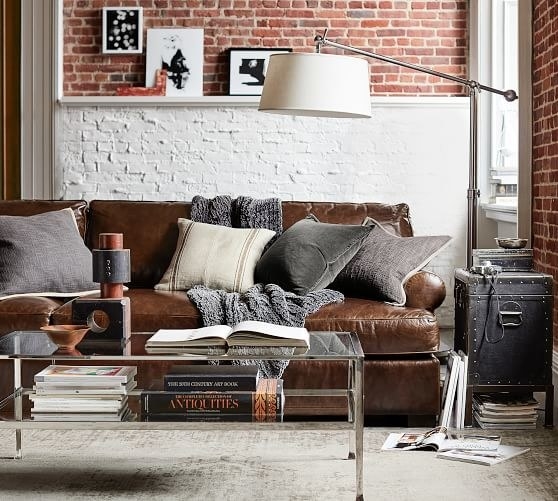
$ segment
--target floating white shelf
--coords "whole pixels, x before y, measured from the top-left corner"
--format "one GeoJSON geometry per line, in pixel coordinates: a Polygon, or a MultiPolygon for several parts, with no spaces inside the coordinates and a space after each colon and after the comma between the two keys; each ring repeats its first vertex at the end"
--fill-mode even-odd
{"type": "Polygon", "coordinates": [[[57,101],[64,106],[81,106],[85,105],[98,106],[122,106],[131,105],[136,106],[140,104],[144,106],[175,106],[180,105],[190,107],[215,107],[224,106],[228,107],[237,106],[241,107],[252,106],[257,106],[260,100],[260,96],[211,96],[189,97],[144,96],[64,96],[57,101]]]}

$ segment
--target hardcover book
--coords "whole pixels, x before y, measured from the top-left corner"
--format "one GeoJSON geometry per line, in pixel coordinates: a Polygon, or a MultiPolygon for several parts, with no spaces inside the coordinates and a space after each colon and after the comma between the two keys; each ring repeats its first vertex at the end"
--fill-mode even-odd
{"type": "Polygon", "coordinates": [[[260,379],[256,392],[216,392],[198,392],[184,393],[160,391],[143,391],[141,395],[141,406],[143,415],[167,414],[180,414],[194,416],[199,415],[203,417],[231,414],[248,414],[253,415],[255,421],[275,420],[277,415],[282,415],[284,402],[283,383],[282,379],[260,379]]]}
{"type": "Polygon", "coordinates": [[[279,422],[283,422],[283,414],[268,415],[258,418],[252,413],[225,414],[197,413],[193,415],[185,413],[155,413],[151,414],[144,414],[141,416],[141,420],[151,422],[156,421],[193,422],[279,422]]]}
{"type": "Polygon", "coordinates": [[[164,377],[164,391],[181,392],[229,391],[256,391],[259,375],[258,367],[255,365],[174,365],[164,377]]]}
{"type": "Polygon", "coordinates": [[[126,395],[138,385],[134,378],[126,383],[115,382],[117,383],[94,384],[90,383],[84,385],[73,382],[36,382],[33,388],[36,395],[55,396],[70,396],[91,395],[126,395]]]}
{"type": "Polygon", "coordinates": [[[304,328],[285,326],[256,321],[243,321],[232,327],[225,325],[218,325],[193,329],[160,329],[146,343],[145,348],[148,353],[157,354],[183,352],[195,354],[226,353],[229,349],[248,346],[253,347],[271,347],[292,348],[295,355],[305,353],[309,347],[309,332],[304,328]]]}
{"type": "Polygon", "coordinates": [[[35,382],[65,382],[81,384],[92,383],[119,383],[117,384],[127,383],[130,379],[136,375],[138,369],[134,366],[77,366],[51,365],[37,373],[34,378],[35,382]]]}

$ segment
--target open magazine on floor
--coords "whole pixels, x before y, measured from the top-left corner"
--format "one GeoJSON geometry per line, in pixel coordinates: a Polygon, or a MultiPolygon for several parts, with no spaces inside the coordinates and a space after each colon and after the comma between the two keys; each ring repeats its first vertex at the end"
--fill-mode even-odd
{"type": "Polygon", "coordinates": [[[383,445],[381,450],[432,450],[440,452],[454,450],[465,450],[472,451],[476,450],[485,451],[493,451],[497,450],[500,444],[500,436],[496,435],[454,434],[449,434],[446,427],[440,426],[425,432],[416,432],[390,433],[383,445]]]}
{"type": "Polygon", "coordinates": [[[487,450],[483,451],[479,450],[452,450],[440,452],[436,455],[436,458],[474,463],[489,466],[497,464],[527,452],[531,449],[524,447],[518,447],[505,445],[501,445],[495,450],[487,450]]]}
{"type": "Polygon", "coordinates": [[[244,346],[293,348],[294,354],[305,353],[309,347],[309,333],[306,328],[279,325],[258,321],[243,321],[232,327],[225,325],[217,325],[193,329],[160,329],[152,337],[147,340],[145,347],[148,353],[186,352],[196,354],[206,354],[211,350],[220,350],[224,353],[230,348],[235,348],[244,346]]]}

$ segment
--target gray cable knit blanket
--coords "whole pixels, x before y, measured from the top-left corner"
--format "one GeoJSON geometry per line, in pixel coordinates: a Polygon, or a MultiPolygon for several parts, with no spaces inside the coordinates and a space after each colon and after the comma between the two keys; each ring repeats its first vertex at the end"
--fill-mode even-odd
{"type": "MultiPolygon", "coordinates": [[[[243,293],[228,292],[221,290],[213,290],[203,286],[195,286],[187,292],[188,298],[199,308],[204,326],[220,324],[233,325],[245,320],[257,320],[282,325],[303,327],[307,316],[325,305],[343,300],[343,295],[339,292],[328,289],[312,292],[305,296],[299,296],[285,291],[275,284],[257,284],[243,293]]],[[[265,228],[276,231],[276,236],[270,242],[268,246],[282,233],[282,214],[281,201],[277,198],[258,200],[244,196],[233,199],[229,196],[218,196],[212,199],[196,196],[192,199],[191,220],[198,222],[245,228],[265,228]]],[[[288,364],[288,360],[256,361],[265,378],[279,378],[288,364]]],[[[255,363],[244,359],[241,363],[255,363]]]]}
{"type": "MultiPolygon", "coordinates": [[[[305,296],[300,296],[285,291],[275,284],[257,284],[243,293],[231,293],[221,290],[213,290],[201,285],[195,286],[187,291],[188,298],[194,303],[201,313],[203,325],[207,326],[220,324],[233,325],[245,320],[257,320],[282,325],[302,327],[307,316],[326,304],[343,301],[343,295],[339,292],[326,289],[309,293],[305,296]]],[[[288,364],[288,360],[257,361],[264,377],[273,378],[279,378],[288,364]]]]}

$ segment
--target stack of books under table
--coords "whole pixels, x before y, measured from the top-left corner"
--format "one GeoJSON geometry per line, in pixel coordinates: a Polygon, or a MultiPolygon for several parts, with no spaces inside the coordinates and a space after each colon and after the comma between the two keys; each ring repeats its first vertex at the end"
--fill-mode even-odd
{"type": "Polygon", "coordinates": [[[474,395],[473,402],[473,412],[475,419],[481,428],[486,429],[536,429],[538,401],[530,395],[516,395],[503,393],[501,394],[480,394],[474,395]]]}
{"type": "Polygon", "coordinates": [[[130,413],[128,406],[128,394],[136,385],[135,376],[138,369],[134,366],[77,366],[51,365],[35,375],[33,392],[28,396],[32,402],[31,416],[33,420],[40,421],[115,421],[128,420],[130,413]]]}
{"type": "Polygon", "coordinates": [[[224,421],[275,422],[283,420],[284,400],[282,379],[270,379],[260,378],[257,366],[253,365],[176,365],[164,376],[164,390],[144,390],[141,394],[141,416],[143,421],[224,421]]]}

